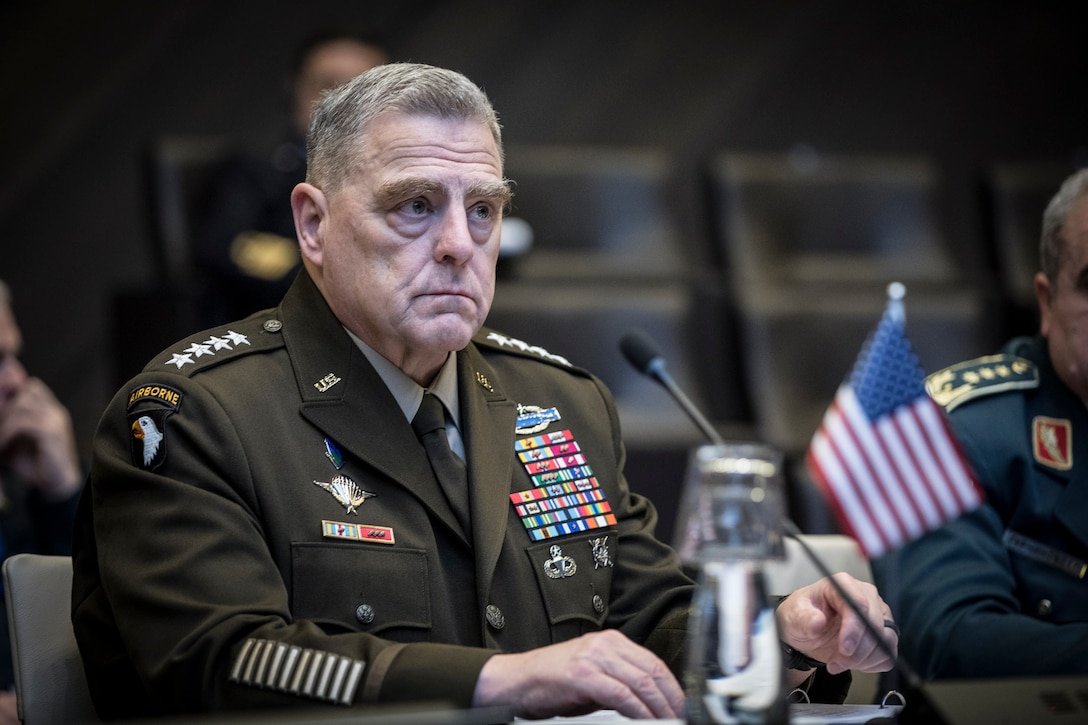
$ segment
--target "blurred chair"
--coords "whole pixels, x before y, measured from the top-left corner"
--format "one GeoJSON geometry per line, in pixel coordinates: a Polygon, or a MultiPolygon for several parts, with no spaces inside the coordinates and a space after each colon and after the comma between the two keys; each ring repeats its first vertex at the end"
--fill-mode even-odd
{"type": "Polygon", "coordinates": [[[999,287],[1007,307],[1010,325],[1005,336],[1034,333],[1037,329],[1038,315],[1032,280],[1039,268],[1039,249],[1043,213],[1051,197],[1056,193],[1064,179],[1076,169],[1072,164],[1055,160],[1036,160],[1013,162],[996,162],[983,169],[983,199],[988,218],[989,239],[996,264],[999,287]]]}
{"type": "Polygon", "coordinates": [[[70,617],[72,572],[71,557],[18,554],[5,559],[2,567],[15,673],[18,714],[24,725],[50,725],[98,721],[90,696],[70,617]]]}
{"type": "MultiPolygon", "coordinates": [[[[835,534],[815,535],[807,534],[800,537],[831,573],[846,572],[861,581],[874,583],[869,561],[862,553],[858,543],[849,536],[835,534]]],[[[796,539],[786,537],[784,541],[786,554],[784,559],[771,561],[766,564],[764,569],[768,594],[775,596],[784,596],[799,588],[815,582],[823,576],[819,568],[807,555],[796,539]]]]}
{"type": "MultiPolygon", "coordinates": [[[[739,386],[738,371],[725,369],[725,365],[703,358],[698,340],[707,337],[720,339],[720,321],[715,319],[713,305],[698,305],[695,295],[683,285],[663,283],[549,283],[537,281],[500,282],[486,325],[498,331],[542,347],[599,376],[616,397],[626,440],[690,439],[699,432],[662,388],[633,368],[619,351],[619,342],[626,333],[640,328],[658,343],[672,375],[699,406],[708,404],[702,383],[704,369],[734,378],[739,386]]],[[[707,416],[721,420],[737,420],[732,410],[709,411],[707,416]]]]}
{"type": "MultiPolygon", "coordinates": [[[[740,312],[742,347],[745,361],[746,379],[752,390],[754,420],[761,437],[791,454],[805,451],[839,385],[851,372],[866,339],[876,327],[887,303],[886,297],[879,293],[847,293],[816,295],[803,298],[772,290],[751,297],[740,312]]],[[[993,321],[988,320],[983,298],[969,290],[913,291],[909,286],[905,301],[907,334],[921,365],[927,373],[979,355],[992,353],[997,342],[993,321]]]]}
{"type": "Polygon", "coordinates": [[[149,214],[155,243],[154,247],[160,280],[180,288],[191,283],[193,272],[192,238],[194,223],[199,217],[199,209],[219,167],[225,159],[231,148],[228,138],[216,135],[164,135],[153,140],[146,155],[149,214]]]}
{"type": "Polygon", "coordinates": [[[518,261],[513,276],[522,279],[591,278],[664,279],[685,275],[690,257],[684,248],[670,194],[674,187],[676,170],[668,153],[656,149],[635,148],[509,145],[506,150],[506,176],[515,182],[512,214],[526,221],[533,229],[533,248],[518,261]]]}
{"type": "Polygon", "coordinates": [[[145,149],[142,159],[146,183],[143,190],[150,254],[154,271],[153,279],[145,283],[125,285],[115,290],[110,301],[111,311],[115,381],[119,386],[141,369],[149,358],[180,337],[200,328],[199,308],[202,287],[193,265],[192,238],[194,222],[217,169],[230,149],[227,137],[192,135],[165,135],[153,139],[145,149]]]}
{"type": "Polygon", "coordinates": [[[727,268],[737,286],[797,284],[816,287],[841,283],[886,285],[890,281],[943,284],[956,282],[962,277],[942,231],[938,203],[938,173],[927,158],[898,156],[824,156],[802,150],[789,154],[720,153],[709,165],[709,186],[717,236],[727,268]]]}

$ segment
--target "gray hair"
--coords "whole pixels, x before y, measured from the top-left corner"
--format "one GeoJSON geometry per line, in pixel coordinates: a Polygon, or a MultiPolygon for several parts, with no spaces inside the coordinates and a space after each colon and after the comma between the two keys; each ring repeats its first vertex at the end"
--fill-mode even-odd
{"type": "Polygon", "coordinates": [[[484,92],[461,73],[424,64],[406,63],[389,63],[372,68],[345,84],[328,92],[317,105],[312,115],[307,138],[307,181],[327,192],[337,191],[350,174],[369,124],[380,114],[390,112],[447,119],[478,121],[488,126],[502,156],[501,128],[495,111],[484,92]]]}
{"type": "Polygon", "coordinates": [[[1088,194],[1088,169],[1082,169],[1069,177],[1064,181],[1059,190],[1049,202],[1043,215],[1042,232],[1040,246],[1040,260],[1041,270],[1051,282],[1052,290],[1057,283],[1063,257],[1067,249],[1067,241],[1063,236],[1064,227],[1074,206],[1080,199],[1088,194]]]}

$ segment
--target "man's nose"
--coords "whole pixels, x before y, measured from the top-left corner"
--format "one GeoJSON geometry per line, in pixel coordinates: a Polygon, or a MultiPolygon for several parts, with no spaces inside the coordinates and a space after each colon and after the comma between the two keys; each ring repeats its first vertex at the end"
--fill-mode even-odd
{"type": "Polygon", "coordinates": [[[442,215],[437,232],[434,253],[436,261],[442,261],[449,259],[457,263],[463,263],[471,257],[475,248],[475,244],[470,231],[467,217],[465,213],[454,208],[442,215]]]}

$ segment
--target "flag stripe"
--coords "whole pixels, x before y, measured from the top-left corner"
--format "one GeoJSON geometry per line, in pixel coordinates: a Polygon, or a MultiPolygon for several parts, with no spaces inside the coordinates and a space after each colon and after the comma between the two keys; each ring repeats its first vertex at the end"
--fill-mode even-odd
{"type": "Polygon", "coordinates": [[[887,544],[883,533],[876,524],[860,486],[856,480],[856,468],[837,442],[848,440],[842,432],[846,426],[842,410],[849,407],[853,394],[848,392],[849,399],[839,394],[829,410],[819,434],[819,444],[814,449],[815,456],[826,474],[822,479],[822,483],[835,502],[859,540],[865,542],[868,547],[883,549],[887,544]]]}
{"type": "Polygon", "coordinates": [[[878,460],[879,447],[872,438],[872,429],[867,418],[857,402],[852,390],[848,388],[844,392],[843,400],[845,405],[839,406],[847,410],[845,432],[854,448],[853,456],[849,462],[851,471],[866,501],[875,526],[884,534],[883,538],[886,545],[899,539],[903,527],[894,505],[880,484],[881,477],[873,472],[874,461],[878,460]],[[868,445],[861,445],[858,440],[862,437],[869,438],[868,445]]]}

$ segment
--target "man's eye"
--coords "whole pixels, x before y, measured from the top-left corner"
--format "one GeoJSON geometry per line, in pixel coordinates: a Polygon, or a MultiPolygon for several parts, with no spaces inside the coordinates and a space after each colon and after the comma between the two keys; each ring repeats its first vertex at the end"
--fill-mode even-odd
{"type": "Polygon", "coordinates": [[[471,210],[472,217],[479,220],[486,220],[492,217],[492,212],[489,206],[483,205],[478,205],[471,210]]]}
{"type": "Polygon", "coordinates": [[[425,201],[421,199],[413,199],[406,203],[403,208],[408,212],[412,214],[424,214],[427,210],[427,205],[425,201]]]}

